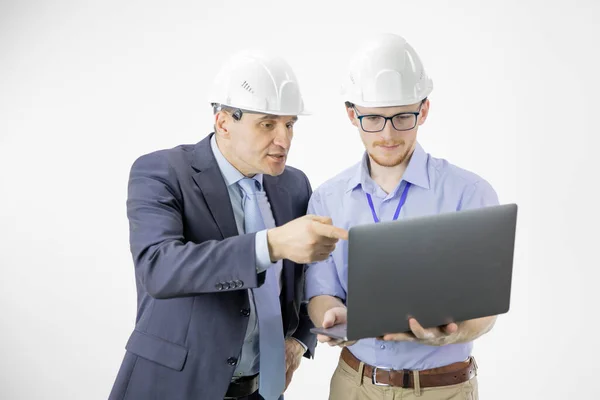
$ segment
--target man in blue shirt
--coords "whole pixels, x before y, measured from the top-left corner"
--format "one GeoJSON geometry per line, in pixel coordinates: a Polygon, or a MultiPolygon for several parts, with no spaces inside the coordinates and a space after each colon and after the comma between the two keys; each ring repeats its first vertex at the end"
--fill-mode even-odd
{"type": "MultiPolygon", "coordinates": [[[[416,52],[402,37],[389,34],[374,37],[358,50],[351,63],[344,89],[348,118],[358,129],[366,150],[362,161],[326,182],[314,192],[309,203],[309,213],[332,218],[333,225],[346,230],[355,225],[483,207],[498,204],[498,198],[490,184],[477,175],[428,154],[417,141],[418,128],[426,121],[430,107],[428,96],[434,88],[416,52]]],[[[331,381],[330,399],[411,399],[417,397],[424,400],[431,399],[477,398],[476,364],[471,355],[472,341],[491,329],[496,317],[492,316],[425,330],[414,320],[410,320],[412,334],[398,333],[343,344],[319,334],[318,341],[343,346],[339,363],[331,381]]],[[[307,270],[306,297],[310,300],[309,313],[315,325],[327,327],[346,322],[347,262],[347,242],[341,242],[328,259],[310,264],[307,270]]]]}

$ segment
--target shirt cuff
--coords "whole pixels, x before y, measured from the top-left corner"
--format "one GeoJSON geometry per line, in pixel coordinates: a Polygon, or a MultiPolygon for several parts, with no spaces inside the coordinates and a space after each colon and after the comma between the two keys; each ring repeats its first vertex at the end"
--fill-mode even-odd
{"type": "Polygon", "coordinates": [[[271,262],[268,245],[267,236],[267,230],[263,230],[256,233],[255,238],[256,267],[257,273],[265,272],[268,268],[276,263],[271,262]]]}
{"type": "Polygon", "coordinates": [[[293,339],[297,341],[304,349],[304,352],[305,354],[308,349],[308,348],[303,342],[298,339],[294,337],[290,337],[293,339]]]}

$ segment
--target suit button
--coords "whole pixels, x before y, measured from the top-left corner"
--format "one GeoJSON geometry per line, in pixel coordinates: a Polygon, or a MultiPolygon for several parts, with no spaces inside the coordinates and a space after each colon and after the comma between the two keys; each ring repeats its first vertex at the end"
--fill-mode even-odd
{"type": "Polygon", "coordinates": [[[227,361],[228,365],[232,366],[236,365],[237,361],[237,359],[233,357],[231,357],[227,359],[227,361]]]}
{"type": "Polygon", "coordinates": [[[235,282],[235,286],[236,288],[240,288],[243,287],[243,281],[239,280],[236,280],[235,282]]]}
{"type": "Polygon", "coordinates": [[[250,314],[250,309],[246,308],[245,308],[240,311],[241,315],[244,315],[242,316],[248,317],[250,314]]]}
{"type": "Polygon", "coordinates": [[[222,283],[217,283],[215,286],[216,289],[220,291],[221,290],[223,290],[223,286],[222,283]]]}
{"type": "Polygon", "coordinates": [[[226,283],[223,283],[223,287],[225,290],[230,289],[230,284],[228,282],[224,282],[226,283]]]}

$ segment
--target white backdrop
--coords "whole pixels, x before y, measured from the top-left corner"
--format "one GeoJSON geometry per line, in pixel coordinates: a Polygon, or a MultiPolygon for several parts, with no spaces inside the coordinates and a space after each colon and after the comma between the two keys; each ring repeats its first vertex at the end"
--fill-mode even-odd
{"type": "MultiPolygon", "coordinates": [[[[0,344],[0,398],[8,400],[54,399],[69,400],[106,400],[123,355],[124,345],[134,325],[136,300],[125,207],[127,177],[132,161],[144,152],[201,140],[213,126],[205,94],[218,67],[230,53],[247,46],[262,46],[281,52],[295,69],[313,115],[298,122],[289,163],[306,171],[314,187],[359,159],[363,148],[356,131],[346,120],[342,100],[337,97],[340,78],[356,41],[365,33],[388,31],[403,35],[416,48],[434,82],[430,118],[419,134],[426,151],[477,173],[493,184],[503,203],[518,202],[520,209],[511,312],[501,317],[493,331],[474,345],[480,368],[481,399],[590,399],[599,397],[593,387],[599,374],[598,329],[598,204],[598,95],[600,88],[598,47],[600,7],[596,1],[464,1],[256,1],[201,2],[197,1],[4,1],[0,2],[0,344]]],[[[316,360],[304,361],[287,393],[286,399],[325,399],[339,350],[319,345],[316,360]]]]}

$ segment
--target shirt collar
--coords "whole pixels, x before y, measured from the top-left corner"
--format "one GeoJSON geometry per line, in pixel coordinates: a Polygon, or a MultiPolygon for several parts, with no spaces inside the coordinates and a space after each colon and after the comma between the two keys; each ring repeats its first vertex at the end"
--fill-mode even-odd
{"type": "MultiPolygon", "coordinates": [[[[225,157],[220,150],[216,141],[216,134],[213,134],[210,140],[211,148],[216,160],[218,166],[224,178],[226,185],[230,186],[235,184],[242,179],[246,177],[232,165],[225,157]]],[[[263,174],[257,174],[252,178],[259,182],[262,188],[263,180],[263,174]]]]}
{"type": "MultiPolygon", "coordinates": [[[[427,154],[419,143],[417,143],[414,150],[408,165],[403,175],[402,179],[412,184],[426,189],[430,188],[429,178],[427,166],[428,158],[427,154]]],[[[376,185],[370,176],[368,166],[368,154],[365,152],[361,162],[357,166],[354,173],[350,178],[346,190],[348,192],[353,190],[360,185],[369,191],[373,191],[376,185]]]]}

